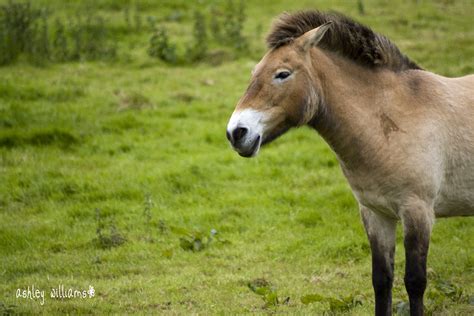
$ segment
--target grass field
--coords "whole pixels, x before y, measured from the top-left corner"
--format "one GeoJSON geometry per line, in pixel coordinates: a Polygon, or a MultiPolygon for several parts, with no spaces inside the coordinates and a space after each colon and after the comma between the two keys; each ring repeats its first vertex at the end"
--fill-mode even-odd
{"type": "MultiPolygon", "coordinates": [[[[230,149],[225,136],[225,126],[238,98],[244,92],[253,66],[265,50],[264,37],[274,17],[283,11],[310,8],[338,10],[390,37],[405,53],[426,69],[447,76],[459,76],[474,72],[474,2],[469,0],[410,1],[364,0],[364,15],[356,1],[246,1],[247,22],[242,33],[249,38],[251,52],[215,65],[211,58],[200,63],[172,66],[146,55],[150,31],[126,31],[122,11],[129,1],[35,1],[33,5],[54,7],[56,15],[67,15],[89,8],[105,16],[117,40],[118,56],[114,61],[47,63],[36,67],[23,58],[0,69],[0,314],[49,314],[227,314],[262,313],[371,315],[374,303],[370,275],[370,252],[353,196],[330,149],[316,133],[307,128],[296,129],[265,148],[256,159],[243,159],[230,149]],[[50,298],[52,287],[80,290],[96,289],[94,298],[50,298]],[[45,301],[16,297],[17,290],[34,287],[45,291],[45,301]]],[[[466,315],[474,313],[474,227],[472,218],[440,219],[435,226],[429,256],[429,283],[425,301],[427,312],[437,315],[466,315]]],[[[141,1],[142,14],[163,17],[178,13],[183,16],[179,21],[167,20],[170,37],[180,48],[192,35],[192,16],[195,9],[206,10],[220,1],[141,1]]],[[[407,297],[403,283],[404,257],[400,230],[397,243],[394,307],[402,315],[407,297]]]]}

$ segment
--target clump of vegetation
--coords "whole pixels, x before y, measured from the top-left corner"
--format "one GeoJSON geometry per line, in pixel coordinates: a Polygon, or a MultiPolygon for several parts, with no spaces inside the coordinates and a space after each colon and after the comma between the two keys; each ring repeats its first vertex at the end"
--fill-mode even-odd
{"type": "Polygon", "coordinates": [[[278,297],[278,294],[274,286],[270,282],[263,278],[257,278],[247,283],[248,288],[257,295],[261,296],[265,304],[264,306],[265,308],[277,306],[283,304],[288,304],[290,300],[289,296],[283,299],[278,297]]]}
{"type": "Polygon", "coordinates": [[[71,19],[67,25],[57,17],[53,29],[50,28],[49,19],[53,12],[48,8],[34,8],[29,2],[21,3],[11,1],[0,7],[0,65],[12,64],[20,55],[25,55],[29,61],[35,64],[42,64],[48,61],[60,62],[78,60],[108,60],[116,57],[116,47],[110,40],[105,22],[102,17],[83,12],[79,12],[75,20],[71,19]],[[73,43],[71,51],[67,48],[69,41],[73,43]],[[87,17],[82,19],[81,14],[87,17]]]}
{"type": "MultiPolygon", "coordinates": [[[[170,64],[175,64],[178,62],[189,63],[198,62],[208,59],[210,45],[223,46],[232,49],[233,55],[236,56],[249,51],[249,43],[247,38],[243,34],[243,29],[246,18],[244,0],[237,3],[233,0],[229,0],[224,7],[220,10],[216,7],[212,7],[207,13],[199,12],[195,12],[194,16],[193,33],[193,37],[186,50],[186,55],[178,58],[176,46],[170,42],[168,33],[164,27],[160,26],[154,33],[150,39],[150,43],[148,51],[149,56],[158,58],[170,64]],[[207,24],[208,16],[210,21],[207,24]],[[209,28],[211,36],[209,36],[209,28]]],[[[215,58],[209,58],[211,63],[214,63],[215,58]]]]}
{"type": "MultiPolygon", "coordinates": [[[[445,309],[448,305],[453,303],[460,304],[469,304],[472,297],[461,287],[455,284],[449,280],[443,278],[435,273],[433,273],[431,283],[432,285],[426,295],[427,300],[428,312],[432,313],[441,311],[445,309]]],[[[409,306],[408,302],[402,302],[398,305],[403,306],[402,304],[405,303],[409,306]]]]}
{"type": "Polygon", "coordinates": [[[95,212],[95,217],[97,226],[96,231],[96,237],[93,241],[98,248],[104,249],[108,249],[120,246],[126,242],[126,239],[116,226],[114,221],[105,222],[105,217],[102,213],[100,209],[97,208],[95,212]],[[108,225],[108,233],[106,231],[108,225]]]}
{"type": "Polygon", "coordinates": [[[346,297],[329,297],[318,294],[309,294],[301,297],[301,302],[306,305],[317,302],[321,303],[325,303],[329,304],[329,310],[334,313],[347,312],[356,307],[363,304],[363,299],[361,295],[350,295],[346,297]]]}
{"type": "Polygon", "coordinates": [[[68,41],[66,35],[64,24],[62,23],[60,19],[56,19],[55,24],[55,31],[53,34],[52,44],[53,56],[52,56],[55,61],[62,62],[68,60],[69,53],[68,48],[68,41]]]}
{"type": "Polygon", "coordinates": [[[30,52],[32,51],[31,40],[36,34],[36,25],[41,15],[41,11],[31,7],[30,3],[20,3],[8,2],[8,3],[0,7],[0,64],[4,65],[12,62],[17,59],[20,54],[30,52]]]}
{"type": "Polygon", "coordinates": [[[180,246],[183,250],[195,252],[201,251],[207,248],[215,241],[225,244],[230,242],[217,236],[217,230],[211,229],[209,233],[203,231],[197,230],[189,230],[185,228],[173,226],[171,229],[172,232],[180,236],[179,238],[180,246]]]}
{"type": "Polygon", "coordinates": [[[154,33],[150,39],[150,42],[148,50],[148,55],[152,57],[158,58],[168,63],[172,64],[176,64],[178,59],[176,52],[176,46],[170,43],[167,31],[164,27],[161,26],[156,29],[154,33]]]}
{"type": "Polygon", "coordinates": [[[360,15],[365,15],[365,7],[363,1],[364,0],[358,0],[357,3],[358,11],[360,15]]]}
{"type": "Polygon", "coordinates": [[[214,40],[217,42],[221,42],[223,40],[222,23],[220,16],[221,14],[219,10],[215,7],[212,7],[210,13],[210,30],[214,40]]]}
{"type": "Polygon", "coordinates": [[[107,38],[107,29],[103,18],[99,16],[89,16],[84,24],[79,25],[80,35],[82,35],[82,44],[78,53],[79,57],[88,60],[112,59],[116,54],[116,47],[112,43],[108,43],[107,38]]]}
{"type": "Polygon", "coordinates": [[[203,59],[206,55],[208,48],[208,39],[206,27],[206,23],[205,16],[199,12],[195,12],[194,18],[193,41],[191,45],[188,49],[187,55],[188,55],[190,60],[195,61],[199,61],[203,59]]]}
{"type": "Polygon", "coordinates": [[[182,229],[174,227],[172,231],[183,236],[179,238],[180,243],[180,247],[184,250],[188,251],[197,252],[201,251],[208,247],[211,243],[213,238],[213,234],[212,233],[209,235],[201,231],[189,231],[182,229]]]}
{"type": "Polygon", "coordinates": [[[244,37],[242,32],[245,20],[246,20],[245,7],[245,2],[242,0],[237,4],[233,2],[235,1],[229,0],[226,7],[224,21],[225,19],[224,27],[225,35],[224,39],[229,46],[235,49],[239,52],[244,52],[248,50],[248,40],[244,37]]]}

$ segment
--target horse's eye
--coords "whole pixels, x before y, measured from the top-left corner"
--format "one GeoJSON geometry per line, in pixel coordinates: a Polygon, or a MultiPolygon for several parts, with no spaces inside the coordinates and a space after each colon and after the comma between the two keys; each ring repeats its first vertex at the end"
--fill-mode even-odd
{"type": "Polygon", "coordinates": [[[282,71],[278,72],[275,76],[275,79],[279,79],[282,80],[287,78],[292,74],[288,71],[282,71]]]}

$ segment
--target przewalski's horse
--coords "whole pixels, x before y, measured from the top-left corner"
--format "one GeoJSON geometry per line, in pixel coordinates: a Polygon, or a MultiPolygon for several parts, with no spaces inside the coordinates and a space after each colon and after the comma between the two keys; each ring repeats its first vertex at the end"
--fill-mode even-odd
{"type": "Polygon", "coordinates": [[[280,15],[267,39],[269,51],[255,67],[250,85],[238,104],[227,126],[227,137],[236,151],[243,157],[255,156],[260,148],[293,127],[308,125],[318,131],[335,152],[345,175],[360,206],[360,212],[370,243],[372,254],[372,275],[377,315],[391,315],[391,292],[393,276],[396,224],[399,219],[403,224],[406,255],[405,285],[409,296],[411,315],[423,315],[423,297],[427,282],[426,263],[430,236],[435,217],[474,215],[474,76],[450,79],[423,70],[405,56],[386,38],[342,15],[310,11],[280,15]]]}

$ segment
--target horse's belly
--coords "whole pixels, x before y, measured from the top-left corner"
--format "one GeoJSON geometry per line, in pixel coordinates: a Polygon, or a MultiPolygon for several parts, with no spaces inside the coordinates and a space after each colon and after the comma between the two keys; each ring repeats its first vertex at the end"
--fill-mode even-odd
{"type": "Polygon", "coordinates": [[[474,177],[471,182],[471,186],[463,186],[455,185],[448,187],[448,186],[441,191],[438,197],[435,201],[434,209],[436,217],[464,216],[470,216],[474,215],[474,177]]]}

